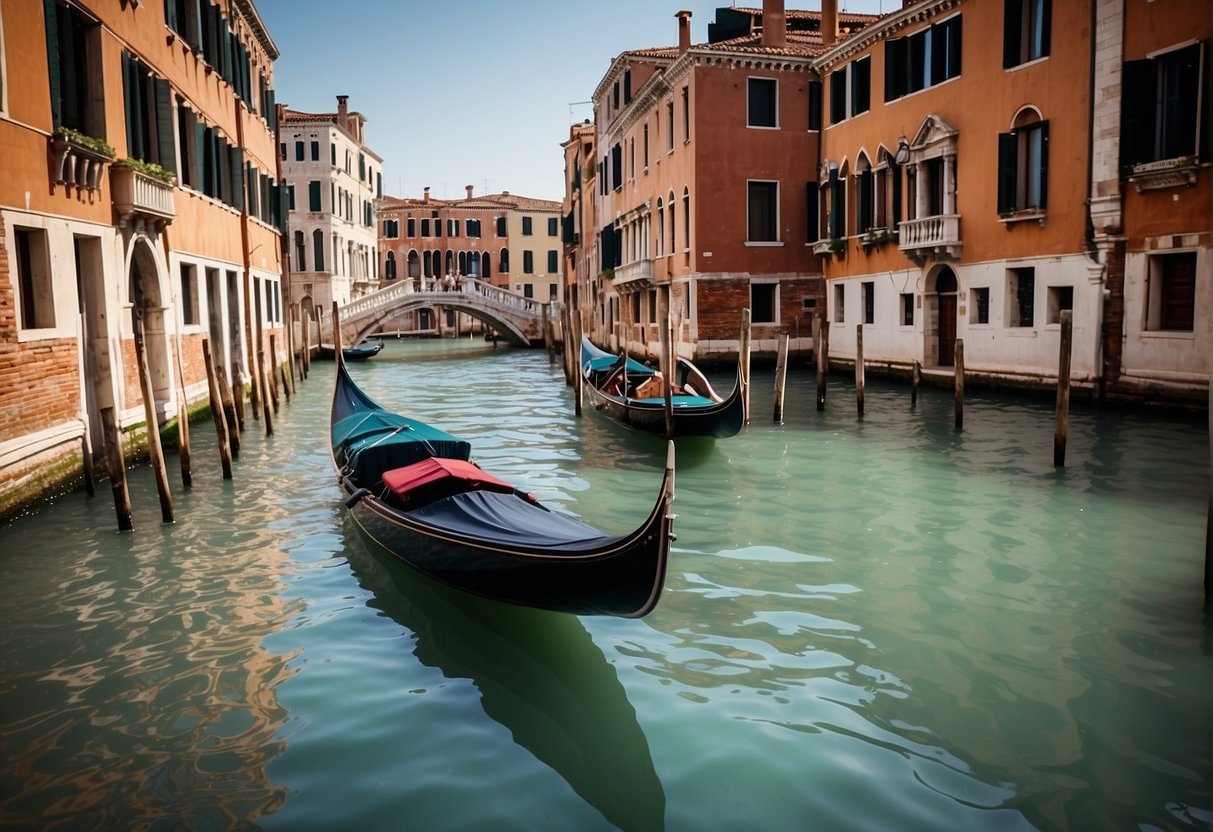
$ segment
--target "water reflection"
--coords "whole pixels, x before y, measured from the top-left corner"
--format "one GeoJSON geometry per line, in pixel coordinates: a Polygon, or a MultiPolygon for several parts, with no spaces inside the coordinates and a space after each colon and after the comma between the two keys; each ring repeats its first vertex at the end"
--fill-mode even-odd
{"type": "Polygon", "coordinates": [[[347,517],[345,528],[348,560],[358,583],[373,594],[367,603],[414,633],[413,652],[421,663],[440,670],[446,678],[469,678],[480,692],[483,711],[510,731],[514,741],[560,775],[572,789],[613,824],[626,830],[656,830],[664,826],[665,797],[651,758],[648,743],[615,672],[577,618],[500,604],[453,591],[430,581],[392,558],[365,538],[347,517]]]}

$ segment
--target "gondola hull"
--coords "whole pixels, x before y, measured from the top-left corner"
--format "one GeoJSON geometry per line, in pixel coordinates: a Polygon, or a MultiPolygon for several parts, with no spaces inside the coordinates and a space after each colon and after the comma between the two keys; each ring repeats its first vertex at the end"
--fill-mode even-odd
{"type": "MultiPolygon", "coordinates": [[[[738,433],[744,423],[744,405],[740,375],[730,394],[722,400],[713,401],[702,396],[672,396],[673,438],[684,437],[728,438],[738,433]]],[[[637,399],[608,392],[596,384],[601,377],[591,369],[591,359],[607,356],[583,338],[582,351],[582,371],[584,386],[594,408],[621,425],[663,437],[667,435],[665,400],[660,398],[637,399]]]]}
{"type": "Polygon", "coordinates": [[[528,495],[472,489],[412,507],[386,487],[403,454],[417,453],[418,442],[433,457],[458,454],[461,442],[428,426],[385,411],[365,395],[351,379],[343,361],[338,361],[330,427],[332,457],[347,508],[366,535],[397,557],[428,576],[461,590],[508,603],[580,615],[643,616],[653,609],[663,589],[672,530],[673,448],[671,444],[657,501],[642,526],[624,535],[606,535],[572,518],[550,511],[528,495]]]}

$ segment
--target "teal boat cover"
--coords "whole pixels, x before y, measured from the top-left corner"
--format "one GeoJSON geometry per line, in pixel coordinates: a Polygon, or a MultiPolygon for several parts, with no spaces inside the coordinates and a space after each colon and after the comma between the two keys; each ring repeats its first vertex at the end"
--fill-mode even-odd
{"type": "Polygon", "coordinates": [[[378,409],[353,413],[332,426],[332,445],[338,462],[352,468],[352,478],[359,486],[372,487],[378,483],[384,471],[409,465],[431,457],[468,460],[471,452],[471,444],[426,424],[385,410],[378,409]]]}

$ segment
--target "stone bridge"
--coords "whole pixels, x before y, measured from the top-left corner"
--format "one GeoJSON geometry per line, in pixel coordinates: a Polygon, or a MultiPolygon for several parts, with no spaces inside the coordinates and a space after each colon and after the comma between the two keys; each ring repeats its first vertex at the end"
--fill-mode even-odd
{"type": "MultiPolygon", "coordinates": [[[[406,278],[376,292],[359,298],[340,308],[342,343],[346,346],[357,343],[388,319],[402,312],[435,307],[442,307],[463,312],[491,326],[508,342],[520,346],[542,345],[545,339],[544,326],[545,317],[559,330],[560,303],[556,301],[543,303],[474,279],[463,279],[461,288],[418,290],[415,279],[406,278]]],[[[324,316],[321,323],[321,341],[332,344],[332,316],[324,316]]],[[[426,281],[436,286],[436,281],[426,281]]]]}

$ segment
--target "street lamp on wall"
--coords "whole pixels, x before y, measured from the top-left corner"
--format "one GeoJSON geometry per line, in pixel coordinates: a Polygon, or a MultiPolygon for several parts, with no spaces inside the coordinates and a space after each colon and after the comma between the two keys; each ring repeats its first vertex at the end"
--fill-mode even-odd
{"type": "Polygon", "coordinates": [[[910,148],[906,138],[903,134],[898,141],[898,145],[895,157],[895,162],[899,165],[904,165],[910,160],[910,148]]]}

